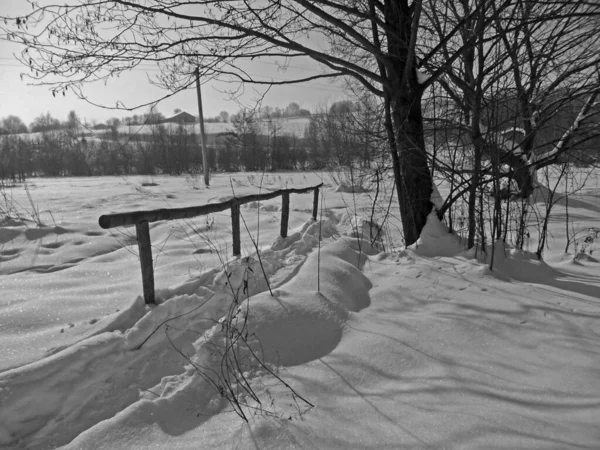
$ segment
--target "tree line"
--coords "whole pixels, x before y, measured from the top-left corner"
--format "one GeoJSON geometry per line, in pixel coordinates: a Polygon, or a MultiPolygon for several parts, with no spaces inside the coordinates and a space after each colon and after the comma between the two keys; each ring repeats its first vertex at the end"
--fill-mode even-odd
{"type": "MultiPolygon", "coordinates": [[[[74,122],[80,120],[75,111],[70,111],[66,121],[62,121],[52,116],[50,112],[43,113],[37,116],[28,127],[21,118],[15,115],[10,115],[0,119],[0,135],[5,135],[42,132],[72,127],[74,122]]],[[[157,111],[155,107],[152,107],[145,113],[122,117],[111,117],[103,123],[94,123],[89,126],[105,125],[110,128],[119,127],[125,125],[129,126],[161,123],[168,119],[163,112],[157,111]]],[[[268,105],[258,107],[255,114],[258,119],[276,119],[294,117],[307,117],[311,114],[309,110],[303,108],[296,102],[292,102],[284,108],[268,106],[268,105]]],[[[226,111],[222,111],[216,116],[204,117],[204,123],[229,123],[235,116],[226,111]]],[[[173,112],[173,117],[180,113],[182,109],[176,108],[173,112]]],[[[88,127],[87,123],[81,124],[84,129],[88,127]]]]}
{"type": "MultiPolygon", "coordinates": [[[[168,124],[152,122],[143,126],[146,130],[121,125],[129,121],[109,119],[105,130],[93,132],[83,126],[76,113],[71,110],[66,121],[62,122],[47,113],[35,121],[38,132],[34,135],[12,133],[0,137],[0,179],[22,180],[34,176],[79,176],[145,174],[179,174],[200,172],[202,168],[199,138],[193,124],[168,124]]],[[[382,141],[375,128],[382,128],[371,110],[349,100],[344,100],[321,109],[315,114],[303,113],[309,120],[303,134],[284,132],[281,119],[288,115],[272,114],[278,108],[262,107],[254,110],[243,109],[230,116],[231,131],[207,135],[208,164],[211,171],[272,171],[333,169],[341,166],[350,167],[359,159],[361,166],[367,167],[375,154],[380,154],[382,141]]],[[[301,109],[292,103],[288,111],[296,117],[301,109]]]]}

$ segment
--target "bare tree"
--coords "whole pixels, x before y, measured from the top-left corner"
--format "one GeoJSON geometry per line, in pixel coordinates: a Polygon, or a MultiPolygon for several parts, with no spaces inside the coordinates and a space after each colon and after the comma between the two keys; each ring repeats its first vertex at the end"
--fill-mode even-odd
{"type": "MultiPolygon", "coordinates": [[[[581,143],[590,138],[590,130],[586,130],[600,86],[596,72],[599,61],[599,37],[595,29],[599,6],[587,2],[516,0],[500,14],[497,2],[482,0],[462,0],[454,3],[432,0],[437,7],[428,9],[427,20],[435,37],[431,39],[430,47],[444,42],[437,58],[450,61],[459,46],[464,49],[438,80],[453,105],[445,109],[447,116],[445,126],[457,130],[456,143],[472,153],[468,169],[448,172],[455,190],[440,211],[445,212],[452,203],[466,196],[468,246],[474,246],[477,232],[477,211],[483,212],[482,196],[485,189],[495,194],[493,219],[494,239],[503,235],[502,199],[527,198],[533,193],[536,171],[556,162],[565,151],[578,147],[565,145],[574,140],[581,143]],[[449,26],[462,26],[457,38],[443,40],[449,26]],[[470,38],[476,42],[472,47],[464,45],[470,38]]],[[[438,68],[440,61],[425,61],[425,67],[438,68]]],[[[520,215],[526,216],[526,201],[520,215]]]]}
{"type": "Polygon", "coordinates": [[[14,134],[27,133],[28,130],[27,127],[19,117],[14,115],[10,115],[3,118],[0,123],[0,134],[14,134]]]}
{"type": "Polygon", "coordinates": [[[60,129],[61,125],[59,120],[54,118],[48,111],[46,114],[42,114],[34,119],[29,128],[31,132],[43,132],[47,131],[60,129]]]}
{"type": "MultiPolygon", "coordinates": [[[[556,53],[557,48],[575,50],[588,44],[574,38],[568,46],[544,46],[542,36],[560,20],[585,21],[597,14],[598,6],[591,2],[515,0],[360,0],[353,2],[334,0],[286,0],[271,2],[252,0],[181,2],[169,0],[125,0],[105,1],[69,0],[63,5],[40,5],[29,0],[32,11],[24,17],[6,17],[6,25],[0,25],[3,37],[23,43],[26,47],[19,59],[31,70],[28,75],[41,84],[48,84],[54,94],[72,91],[84,99],[83,85],[89,81],[104,80],[146,62],[155,62],[161,70],[154,83],[169,90],[168,96],[193,86],[193,70],[200,65],[204,82],[217,78],[233,82],[268,86],[309,81],[322,78],[348,77],[382,100],[388,149],[395,178],[406,244],[415,243],[431,211],[432,180],[425,140],[422,104],[424,93],[435,82],[446,78],[449,69],[461,60],[464,65],[462,98],[486,93],[486,78],[478,75],[489,68],[485,55],[493,38],[497,44],[505,34],[509,45],[521,43],[526,35],[540,36],[540,41],[532,41],[532,48],[541,55],[556,53]],[[257,58],[274,60],[285,66],[290,62],[309,58],[319,63],[323,70],[317,74],[283,81],[251,76],[250,61],[257,58]],[[435,11],[453,11],[447,18],[434,17],[435,11]],[[467,73],[469,58],[472,62],[472,77],[467,73]],[[536,16],[526,14],[529,4],[536,16]]],[[[477,112],[472,98],[468,101],[471,136],[479,140],[477,112]]],[[[484,167],[466,188],[471,194],[485,173],[484,167]]],[[[518,54],[518,60],[528,56],[526,44],[518,54]]],[[[513,164],[513,177],[518,178],[523,171],[513,164]]],[[[545,85],[552,84],[547,77],[539,76],[545,85]]]]}
{"type": "MultiPolygon", "coordinates": [[[[244,1],[225,2],[214,0],[191,4],[166,0],[126,1],[95,1],[71,0],[63,5],[38,6],[37,2],[30,0],[32,12],[22,17],[7,17],[8,26],[1,25],[5,37],[24,43],[27,47],[20,60],[31,69],[29,75],[42,84],[49,84],[54,94],[72,91],[84,98],[82,87],[86,82],[109,78],[149,61],[159,64],[161,72],[154,82],[174,93],[193,86],[193,69],[200,64],[204,81],[217,78],[244,83],[272,85],[315,80],[321,78],[351,77],[373,94],[382,98],[385,104],[387,137],[397,188],[406,245],[416,241],[432,208],[431,201],[432,183],[423,133],[422,98],[424,92],[466,47],[474,45],[473,39],[455,49],[449,60],[434,69],[426,80],[419,76],[418,61],[430,61],[441,51],[439,44],[430,48],[421,45],[423,9],[428,3],[418,0],[363,0],[359,2],[294,0],[272,2],[244,1]],[[245,62],[257,58],[273,58],[286,61],[309,58],[321,64],[322,73],[283,81],[252,77],[245,62]]],[[[440,41],[444,42],[457,34],[463,23],[449,29],[440,41]]],[[[504,0],[491,12],[498,15],[512,2],[504,0]]],[[[494,20],[492,13],[486,21],[494,20]]]]}

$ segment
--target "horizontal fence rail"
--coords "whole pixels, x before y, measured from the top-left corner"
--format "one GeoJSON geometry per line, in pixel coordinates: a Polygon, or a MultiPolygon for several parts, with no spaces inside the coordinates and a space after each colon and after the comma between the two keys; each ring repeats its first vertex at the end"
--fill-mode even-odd
{"type": "MultiPolygon", "coordinates": [[[[285,189],[262,194],[256,194],[239,197],[233,197],[229,200],[223,202],[198,206],[179,208],[165,208],[152,210],[127,212],[103,215],[99,219],[99,225],[105,229],[128,225],[134,225],[142,221],[152,222],[159,221],[189,218],[224,211],[231,208],[234,204],[241,205],[252,202],[272,199],[285,194],[301,194],[313,191],[318,195],[318,190],[322,185],[322,183],[316,186],[299,189],[285,189]]],[[[316,211],[313,204],[313,218],[316,219],[316,211]]]]}
{"type": "Polygon", "coordinates": [[[238,197],[233,197],[225,202],[180,208],[166,208],[151,210],[144,210],[102,215],[99,219],[99,225],[104,229],[130,225],[135,225],[140,259],[144,297],[147,304],[155,303],[153,263],[149,227],[150,222],[190,218],[219,212],[231,209],[233,244],[233,255],[238,257],[241,253],[240,224],[240,206],[247,203],[271,199],[281,196],[282,200],[280,236],[284,238],[287,237],[289,218],[289,202],[290,194],[301,194],[314,192],[312,218],[315,222],[317,218],[319,195],[319,190],[324,183],[315,186],[298,189],[284,189],[262,194],[257,194],[238,197]]]}

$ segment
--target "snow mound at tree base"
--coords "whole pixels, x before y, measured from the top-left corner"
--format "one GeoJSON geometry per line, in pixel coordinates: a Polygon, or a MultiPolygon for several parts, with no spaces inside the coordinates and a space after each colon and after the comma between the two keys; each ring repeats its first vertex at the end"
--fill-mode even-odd
{"type": "Polygon", "coordinates": [[[543,261],[538,259],[535,254],[514,248],[502,241],[496,241],[493,248],[487,245],[485,253],[477,254],[475,248],[468,250],[458,236],[449,232],[448,228],[439,219],[433,210],[429,215],[425,226],[417,242],[407,248],[421,256],[430,257],[458,257],[472,259],[476,259],[481,263],[487,264],[487,266],[478,265],[476,270],[488,275],[494,275],[504,280],[512,279],[524,282],[543,283],[560,275],[555,270],[543,261]]]}
{"type": "Polygon", "coordinates": [[[408,247],[419,255],[428,257],[445,256],[454,256],[460,254],[466,250],[464,244],[460,242],[460,238],[454,234],[450,232],[448,228],[437,217],[435,210],[432,210],[429,215],[425,226],[417,242],[408,247]]]}
{"type": "Polygon", "coordinates": [[[591,255],[585,254],[587,253],[580,252],[575,255],[573,259],[577,261],[583,261],[588,262],[597,263],[600,261],[599,260],[591,255]]]}
{"type": "Polygon", "coordinates": [[[533,253],[515,248],[502,241],[496,241],[494,244],[493,255],[491,245],[487,250],[484,260],[492,270],[512,279],[524,282],[539,283],[544,283],[551,279],[557,278],[558,274],[555,270],[533,253]]]}

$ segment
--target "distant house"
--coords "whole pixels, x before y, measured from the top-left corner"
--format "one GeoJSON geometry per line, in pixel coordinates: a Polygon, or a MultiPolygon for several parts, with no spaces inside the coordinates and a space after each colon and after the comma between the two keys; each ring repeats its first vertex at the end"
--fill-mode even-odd
{"type": "Polygon", "coordinates": [[[105,130],[111,128],[108,125],[104,124],[97,124],[93,126],[92,129],[97,130],[105,130]]]}
{"type": "Polygon", "coordinates": [[[160,121],[160,123],[176,123],[180,124],[195,123],[196,121],[196,117],[186,112],[181,112],[171,117],[167,118],[166,118],[160,121]]]}

